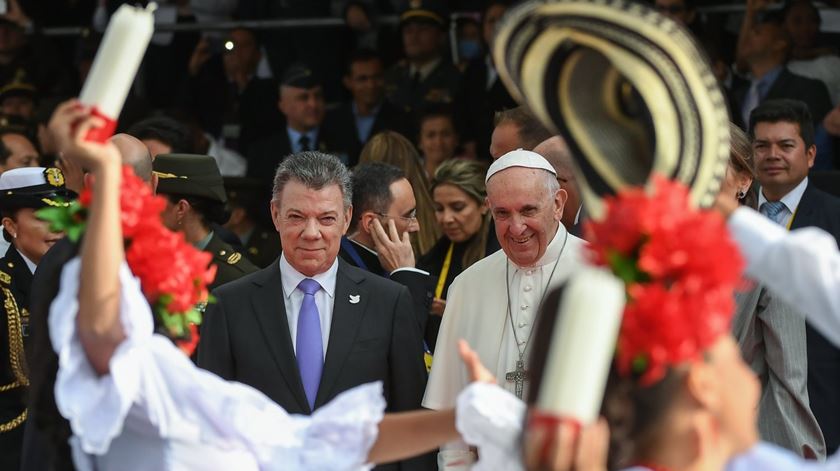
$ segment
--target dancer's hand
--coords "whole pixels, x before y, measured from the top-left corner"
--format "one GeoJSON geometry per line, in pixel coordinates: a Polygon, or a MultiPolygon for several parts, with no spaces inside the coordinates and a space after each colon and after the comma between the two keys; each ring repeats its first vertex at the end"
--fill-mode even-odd
{"type": "Polygon", "coordinates": [[[549,430],[547,425],[543,427],[529,427],[526,432],[524,443],[525,462],[528,470],[533,471],[607,471],[607,457],[609,442],[609,430],[605,420],[601,419],[596,423],[579,429],[576,425],[568,421],[559,421],[555,424],[550,425],[553,429],[549,430]]]}
{"type": "Polygon", "coordinates": [[[103,119],[92,115],[89,108],[83,107],[76,99],[61,104],[54,114],[50,122],[49,127],[55,138],[63,159],[89,171],[93,171],[106,167],[119,167],[121,159],[118,149],[110,142],[100,143],[87,140],[86,136],[91,129],[101,127],[105,124],[103,119]]]}
{"type": "Polygon", "coordinates": [[[469,345],[465,340],[461,339],[458,344],[459,352],[463,361],[467,368],[472,382],[482,382],[494,384],[496,383],[496,378],[481,362],[477,354],[469,345]]]}

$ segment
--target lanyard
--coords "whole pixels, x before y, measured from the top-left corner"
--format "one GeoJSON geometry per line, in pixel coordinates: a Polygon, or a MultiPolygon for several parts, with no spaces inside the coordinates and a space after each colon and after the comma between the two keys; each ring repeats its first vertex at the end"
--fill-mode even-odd
{"type": "Polygon", "coordinates": [[[440,299],[443,293],[443,291],[450,267],[454,246],[454,242],[450,242],[443,264],[436,287],[435,292],[435,298],[440,299]]]}
{"type": "Polygon", "coordinates": [[[798,209],[798,205],[797,208],[794,210],[792,215],[786,227],[787,230],[790,231],[794,220],[796,216],[798,209]]]}

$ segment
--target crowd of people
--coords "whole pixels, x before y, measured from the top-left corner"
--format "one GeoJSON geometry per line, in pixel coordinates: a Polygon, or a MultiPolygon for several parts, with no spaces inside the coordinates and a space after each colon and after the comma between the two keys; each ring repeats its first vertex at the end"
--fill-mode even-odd
{"type": "MultiPolygon", "coordinates": [[[[221,33],[157,33],[120,116],[118,131],[105,146],[84,141],[84,131],[97,121],[74,99],[95,55],[99,34],[62,42],[38,32],[41,27],[84,23],[96,31],[121,2],[67,2],[46,11],[34,1],[10,0],[0,20],[0,289],[7,323],[0,322],[0,469],[119,469],[203,468],[302,469],[354,469],[377,462],[377,469],[489,469],[499,441],[480,442],[482,434],[519,437],[526,405],[534,405],[540,368],[532,352],[546,351],[548,306],[557,306],[557,290],[587,264],[585,188],[576,179],[578,150],[513,99],[496,71],[489,51],[496,24],[515,3],[506,0],[462,1],[162,2],[159,23],[344,16],[344,28],[269,31],[237,28],[221,33]],[[119,232],[117,162],[130,167],[163,201],[161,223],[210,258],[215,271],[196,349],[189,359],[152,332],[162,333],[129,272],[119,232]],[[64,214],[75,198],[93,186],[88,225],[82,230],[71,220],[48,223],[39,214],[64,214]],[[502,422],[480,406],[490,398],[511,414],[502,422]],[[395,26],[377,19],[390,13],[399,16],[395,26]],[[269,438],[272,427],[289,430],[269,438]]],[[[837,272],[830,258],[817,267],[777,247],[788,266],[758,269],[786,228],[828,247],[840,239],[840,117],[840,55],[821,31],[820,10],[809,0],[790,0],[781,5],[747,0],[743,15],[703,15],[690,0],[654,0],[649,6],[687,27],[705,49],[729,108],[730,159],[717,204],[751,266],[732,315],[732,336],[706,346],[710,366],[679,369],[653,390],[611,378],[602,413],[606,423],[582,430],[581,440],[560,443],[553,469],[695,469],[721,469],[728,462],[746,469],[768,460],[799,467],[798,459],[825,461],[840,447],[840,355],[834,299],[797,294],[814,287],[801,280],[837,272]],[[751,452],[759,439],[788,451],[751,452]],[[693,384],[711,371],[717,382],[693,384]]],[[[546,450],[529,450],[529,464],[546,450]]]]}

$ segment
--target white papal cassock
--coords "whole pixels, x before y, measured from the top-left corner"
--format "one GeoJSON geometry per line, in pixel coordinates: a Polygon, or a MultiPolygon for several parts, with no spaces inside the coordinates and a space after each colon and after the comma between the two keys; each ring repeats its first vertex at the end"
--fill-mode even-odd
{"type": "MultiPolygon", "coordinates": [[[[424,407],[437,410],[454,407],[458,394],[469,382],[468,373],[459,356],[457,342],[463,337],[478,354],[482,362],[495,374],[500,385],[511,392],[515,392],[515,384],[505,380],[506,373],[514,371],[520,350],[525,350],[525,364],[531,347],[528,342],[538,311],[540,301],[549,289],[560,285],[573,273],[577,271],[583,262],[585,241],[570,234],[558,223],[559,228],[542,258],[532,267],[518,267],[508,260],[504,252],[500,250],[474,264],[457,277],[449,288],[446,307],[436,345],[433,363],[423,403],[424,407]],[[506,266],[509,262],[510,304],[518,345],[515,339],[507,313],[506,266]],[[556,262],[556,270],[548,280],[556,262]]],[[[439,461],[458,461],[465,458],[455,450],[467,450],[466,445],[453,443],[443,448],[439,461]]]]}

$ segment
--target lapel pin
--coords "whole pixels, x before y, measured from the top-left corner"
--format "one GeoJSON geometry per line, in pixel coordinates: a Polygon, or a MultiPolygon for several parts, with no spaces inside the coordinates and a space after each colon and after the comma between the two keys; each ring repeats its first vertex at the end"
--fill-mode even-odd
{"type": "Polygon", "coordinates": [[[359,303],[360,299],[360,295],[349,295],[349,301],[351,304],[355,304],[359,303]]]}

